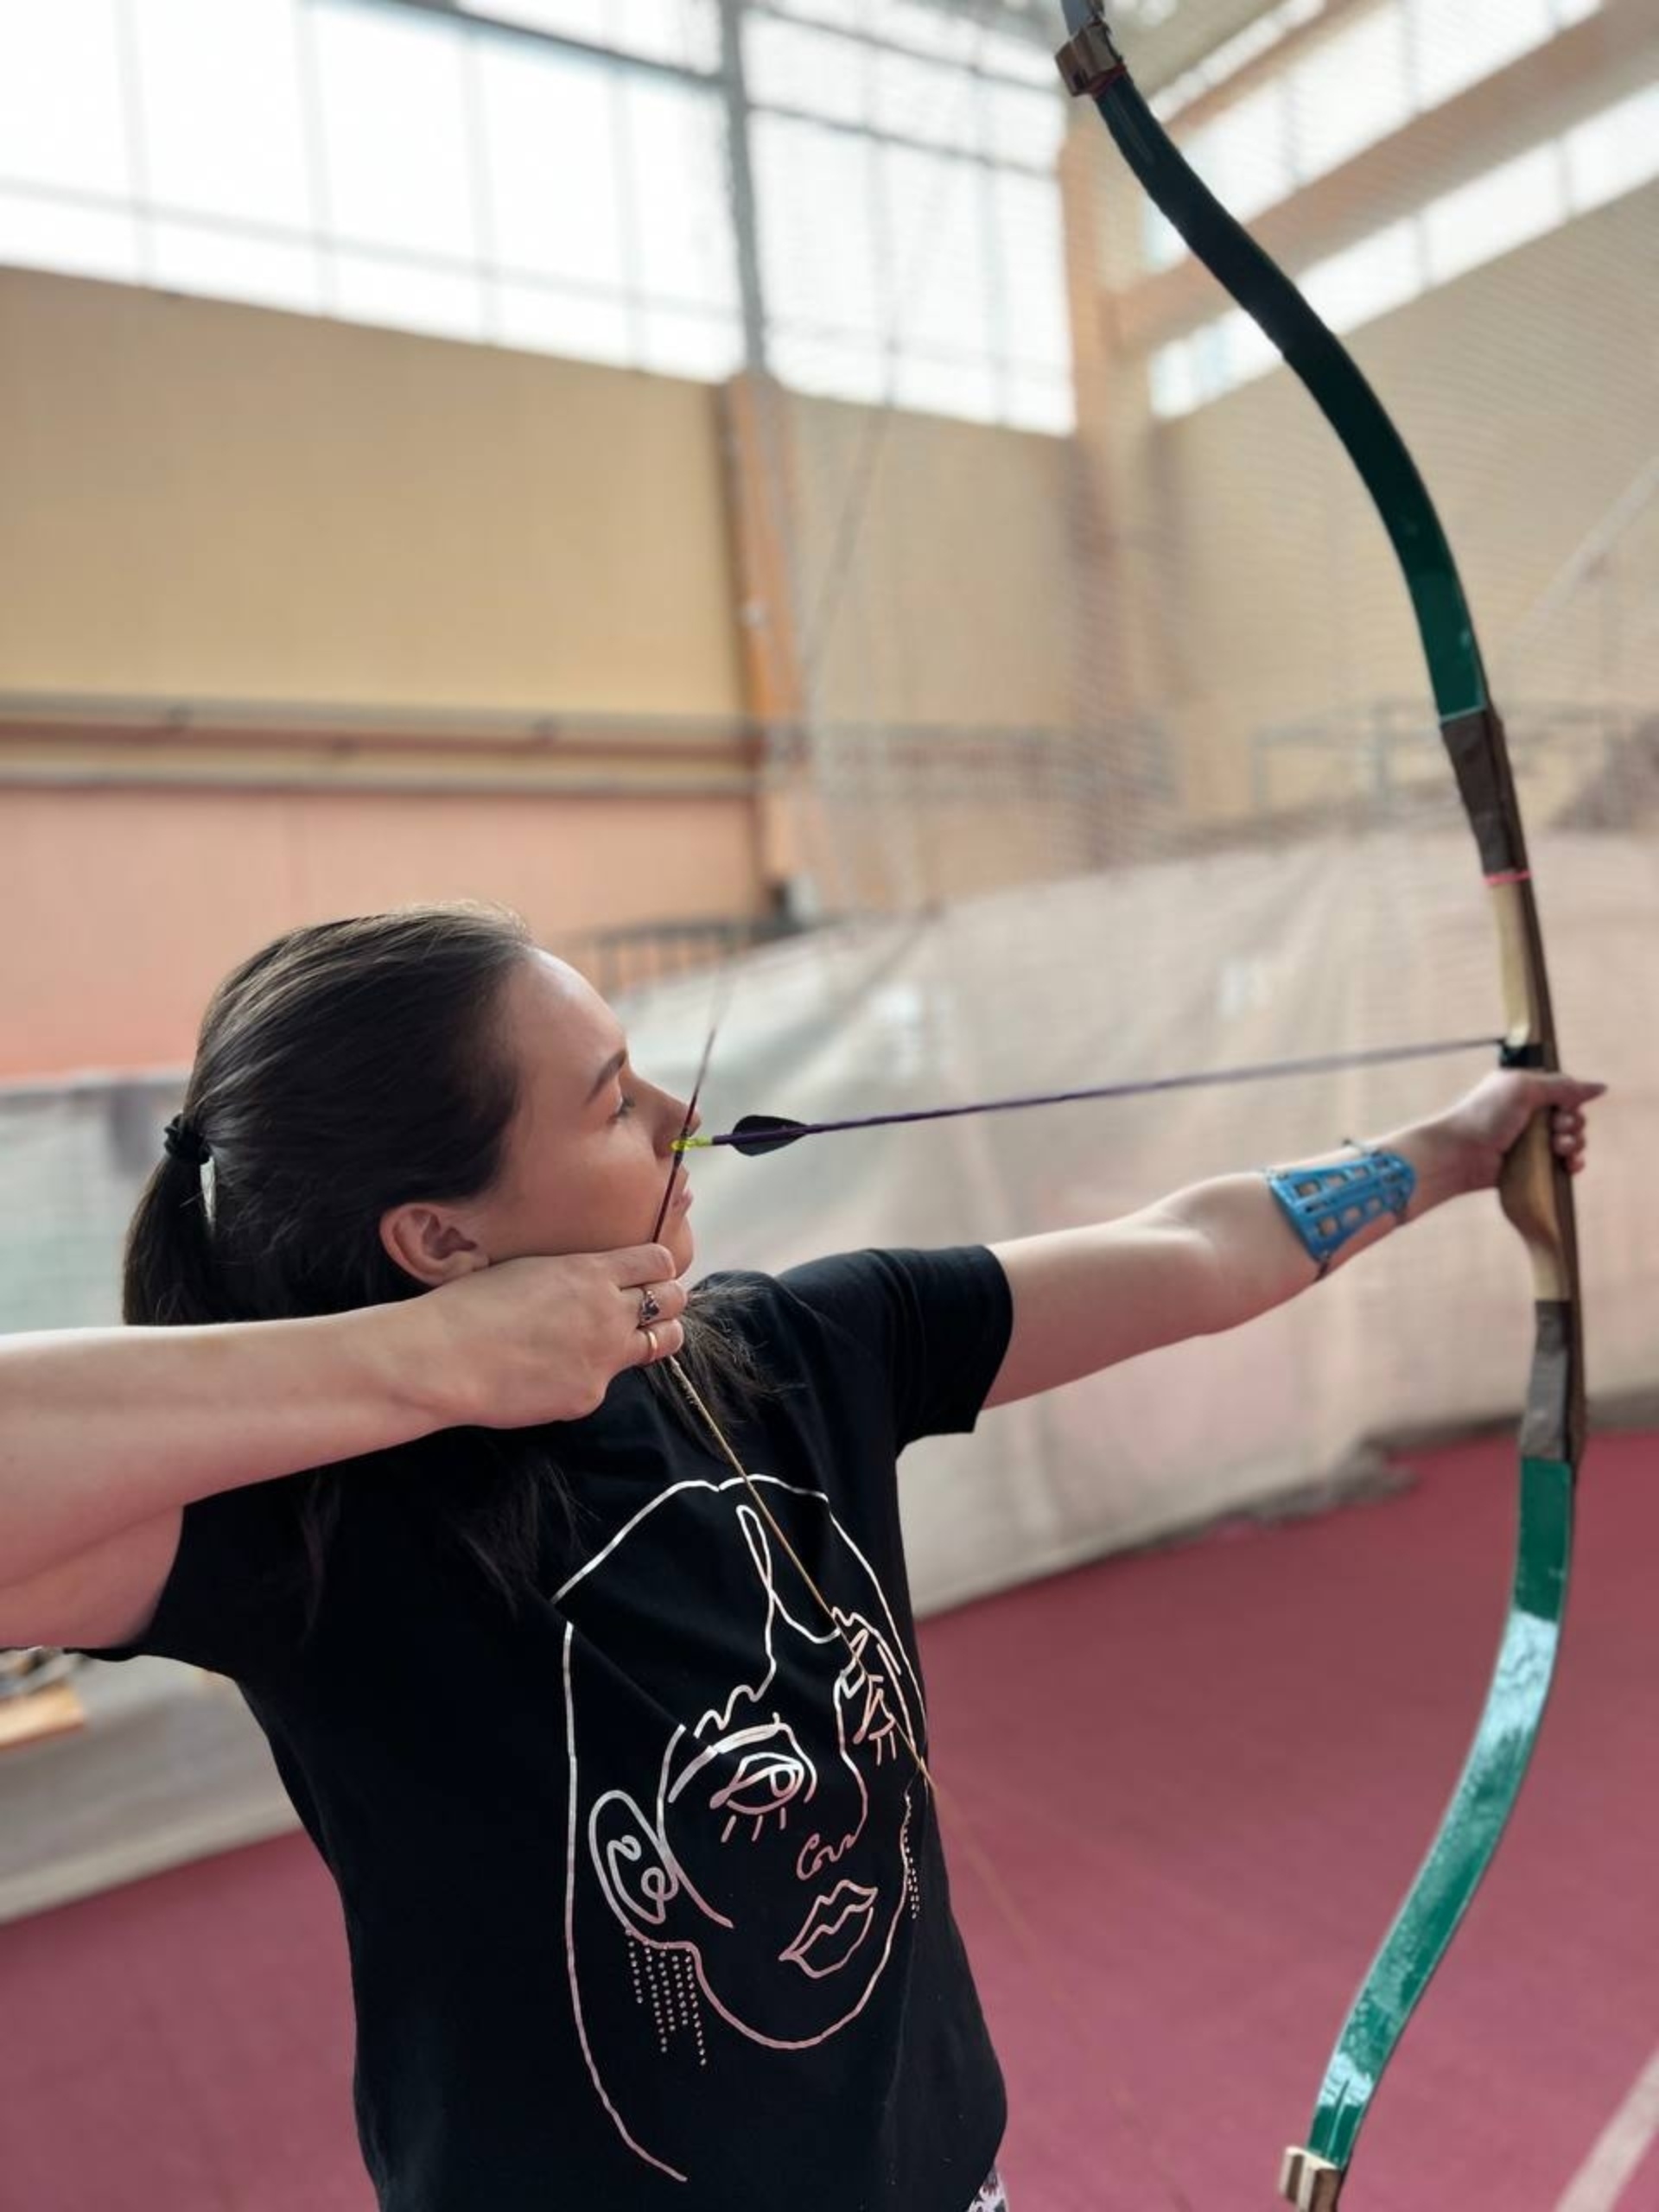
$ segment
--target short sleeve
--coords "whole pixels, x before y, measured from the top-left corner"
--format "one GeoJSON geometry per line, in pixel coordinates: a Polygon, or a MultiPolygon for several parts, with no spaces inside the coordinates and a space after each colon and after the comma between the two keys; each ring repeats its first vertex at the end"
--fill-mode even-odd
{"type": "Polygon", "coordinates": [[[848,1351],[885,1372],[891,1393],[898,1448],[925,1435],[971,1432],[1004,1359],[1012,1332],[1012,1300],[1005,1273],[993,1254],[982,1245],[930,1249],[873,1249],[829,1257],[788,1270],[777,1278],[780,1290],[810,1310],[846,1342],[848,1351]]]}
{"type": "Polygon", "coordinates": [[[177,1552],[151,1621],[130,1643],[111,1647],[82,1647],[87,1656],[117,1662],[147,1655],[172,1658],[253,1683],[280,1675],[292,1662],[299,1645],[306,1613],[307,1567],[290,1477],[214,1494],[185,1506],[177,1552]]]}

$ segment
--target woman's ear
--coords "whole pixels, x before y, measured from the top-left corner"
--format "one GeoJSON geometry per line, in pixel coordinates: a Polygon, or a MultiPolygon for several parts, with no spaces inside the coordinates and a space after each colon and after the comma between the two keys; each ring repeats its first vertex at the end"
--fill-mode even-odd
{"type": "Polygon", "coordinates": [[[596,1802],[590,1816],[588,1828],[590,1855],[607,1903],[627,1932],[643,1941],[659,1940],[669,1931],[683,1886],[650,1821],[627,1794],[612,1789],[596,1802]]]}
{"type": "Polygon", "coordinates": [[[400,1269],[429,1288],[488,1267],[490,1259],[453,1215],[431,1205],[410,1203],[389,1210],[381,1218],[378,1233],[384,1250],[400,1269]]]}

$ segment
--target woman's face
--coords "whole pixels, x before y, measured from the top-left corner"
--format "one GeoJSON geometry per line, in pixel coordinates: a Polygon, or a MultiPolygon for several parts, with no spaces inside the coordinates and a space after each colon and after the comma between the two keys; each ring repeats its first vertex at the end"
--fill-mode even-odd
{"type": "Polygon", "coordinates": [[[400,1262],[433,1282],[485,1264],[521,1256],[613,1250],[649,1240],[672,1173],[675,1189],[660,1233],[679,1274],[690,1268],[694,1248],[686,1172],[669,1149],[685,1123],[685,1102],[640,1078],[628,1065],[625,1038],[614,1014],[585,979],[562,961],[539,950],[527,957],[503,995],[506,1042],[519,1070],[520,1103],[508,1134],[503,1173],[488,1194],[453,1205],[401,1207],[382,1227],[395,1236],[400,1262]]]}
{"type": "Polygon", "coordinates": [[[626,1038],[613,1013],[583,976],[550,955],[537,952],[520,969],[505,997],[510,1045],[520,1069],[522,1103],[509,1135],[505,1170],[490,1202],[499,1219],[491,1258],[617,1249],[649,1239],[673,1172],[675,1188],[661,1233],[681,1274],[691,1264],[694,1240],[688,1216],[690,1195],[685,1167],[669,1149],[685,1125],[686,1102],[644,1080],[628,1065],[626,1038]]]}

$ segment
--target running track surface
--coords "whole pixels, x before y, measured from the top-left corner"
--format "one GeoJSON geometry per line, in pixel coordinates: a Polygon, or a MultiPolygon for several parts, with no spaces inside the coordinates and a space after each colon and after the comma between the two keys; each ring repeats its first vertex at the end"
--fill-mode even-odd
{"type": "MultiPolygon", "coordinates": [[[[1015,2212],[1268,2212],[1281,2145],[1300,2133],[1339,2015],[1429,1835],[1471,1733],[1502,1619],[1513,1509],[1513,1446],[1494,1440],[1423,1455],[1401,1493],[1295,1524],[1236,1529],[1030,1586],[929,1624],[923,1637],[957,1905],[1007,2075],[1014,2118],[1004,2156],[1015,2212]],[[1017,1904],[1017,1932],[996,1902],[976,1844],[1017,1904]]],[[[1596,1440],[1586,1470],[1567,1652],[1539,1759],[1497,1866],[1403,2047],[1363,2139],[1345,2212],[1552,2212],[1659,2043],[1659,1439],[1629,1434],[1596,1440]]],[[[0,1930],[5,2057],[0,2088],[0,2212],[372,2212],[351,2126],[349,1987],[336,1902],[308,1842],[296,1835],[175,1872],[0,1930]]],[[[1624,2184],[1621,2212],[1659,2209],[1659,2150],[1624,2184]]]]}

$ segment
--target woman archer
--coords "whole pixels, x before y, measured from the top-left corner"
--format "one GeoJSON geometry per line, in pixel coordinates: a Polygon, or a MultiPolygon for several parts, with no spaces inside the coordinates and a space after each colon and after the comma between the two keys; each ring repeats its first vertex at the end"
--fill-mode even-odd
{"type": "Polygon", "coordinates": [[[123,1333],[13,1341],[1,1351],[0,1642],[177,1656],[237,1681],[342,1899],[353,1974],[359,2140],[385,2212],[985,2212],[1001,2204],[1002,2083],[953,1917],[925,1765],[927,1733],[898,1514],[896,1464],[906,1444],[1162,1344],[1243,1325],[1438,1204],[1495,1185],[1506,1151],[1546,1112],[1554,1153],[1576,1173],[1594,1084],[1528,1072],[1493,1074],[1450,1109],[1355,1153],[1193,1185],[1127,1218],[984,1247],[867,1252],[682,1287],[694,1260],[689,1188],[674,1152],[688,1109],[632,1068],[617,1018],[586,982],[498,909],[445,905],[296,929],[240,966],[213,995],[186,1093],[127,1241],[123,1333]],[[1319,1168],[1349,1166],[1341,1212],[1307,1197],[1319,1168]],[[658,1244],[632,1245],[671,1187],[658,1244]]]}

